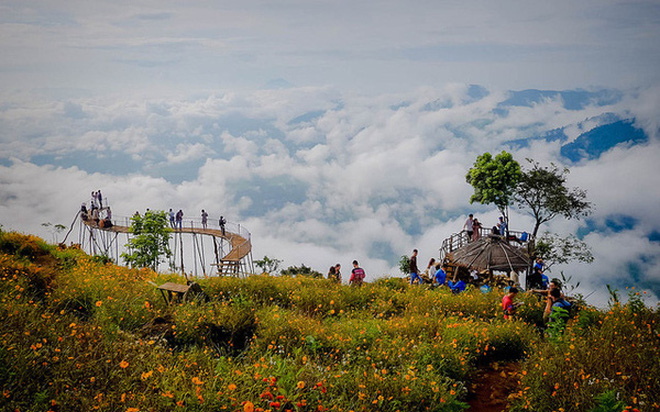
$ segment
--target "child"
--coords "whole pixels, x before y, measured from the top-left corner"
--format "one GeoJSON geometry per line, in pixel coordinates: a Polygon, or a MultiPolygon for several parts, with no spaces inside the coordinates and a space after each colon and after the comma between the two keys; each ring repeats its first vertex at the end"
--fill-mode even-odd
{"type": "Polygon", "coordinates": [[[503,298],[502,302],[502,306],[504,313],[504,318],[508,320],[512,316],[514,315],[516,311],[518,306],[520,306],[520,303],[514,303],[513,300],[518,293],[518,289],[515,287],[511,287],[508,293],[503,298]]]}

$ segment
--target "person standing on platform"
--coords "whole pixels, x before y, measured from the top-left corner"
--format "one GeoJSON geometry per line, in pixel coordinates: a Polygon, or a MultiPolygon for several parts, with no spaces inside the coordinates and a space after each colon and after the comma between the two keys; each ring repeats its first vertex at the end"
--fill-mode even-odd
{"type": "Polygon", "coordinates": [[[499,235],[505,237],[507,234],[507,225],[503,217],[500,217],[497,226],[499,229],[499,235]]]}
{"type": "Polygon", "coordinates": [[[473,218],[473,214],[469,214],[468,218],[465,222],[463,228],[465,228],[468,236],[468,241],[471,241],[472,239],[474,229],[473,225],[474,221],[473,218]]]}
{"type": "Polygon", "coordinates": [[[184,215],[181,209],[177,212],[176,217],[176,225],[180,231],[181,229],[182,231],[182,223],[183,215],[184,215]]]}
{"type": "Polygon", "coordinates": [[[222,215],[219,220],[219,225],[222,232],[222,235],[225,236],[225,228],[226,220],[222,215]]]}
{"type": "Polygon", "coordinates": [[[98,208],[97,199],[97,193],[94,191],[92,191],[91,194],[90,207],[91,211],[92,211],[97,208],[98,208]]]}
{"type": "Polygon", "coordinates": [[[175,214],[172,209],[171,207],[169,210],[169,219],[171,228],[174,229],[175,227],[175,214]]]}
{"type": "Polygon", "coordinates": [[[475,241],[479,239],[480,237],[480,229],[482,228],[482,224],[479,222],[477,218],[474,218],[473,221],[473,231],[472,240],[475,241]]]}
{"type": "Polygon", "coordinates": [[[201,216],[202,220],[201,221],[203,229],[207,229],[208,218],[208,214],[203,208],[201,212],[201,216]]]}

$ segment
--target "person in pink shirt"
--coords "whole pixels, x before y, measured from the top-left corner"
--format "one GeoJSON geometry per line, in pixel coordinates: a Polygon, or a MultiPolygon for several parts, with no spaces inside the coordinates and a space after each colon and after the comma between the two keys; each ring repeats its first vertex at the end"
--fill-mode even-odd
{"type": "Polygon", "coordinates": [[[508,292],[503,298],[502,302],[502,306],[504,314],[504,318],[508,320],[514,315],[520,303],[514,303],[513,299],[514,299],[518,292],[518,289],[515,287],[511,287],[508,292]]]}

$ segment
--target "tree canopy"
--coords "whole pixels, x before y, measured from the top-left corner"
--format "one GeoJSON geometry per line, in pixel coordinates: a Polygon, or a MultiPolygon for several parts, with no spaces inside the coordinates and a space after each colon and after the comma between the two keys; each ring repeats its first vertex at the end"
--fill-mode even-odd
{"type": "Polygon", "coordinates": [[[589,215],[591,211],[591,204],[586,201],[586,191],[578,188],[566,188],[566,177],[570,171],[567,167],[562,169],[551,163],[550,167],[542,167],[534,160],[526,159],[531,165],[531,169],[522,171],[514,195],[515,200],[520,209],[526,209],[535,220],[535,225],[532,233],[535,238],[540,226],[559,215],[563,216],[567,219],[578,218],[589,215]]]}
{"type": "Polygon", "coordinates": [[[565,264],[571,261],[576,261],[585,263],[589,263],[593,262],[594,258],[587,244],[583,241],[573,235],[562,237],[557,234],[546,232],[535,242],[535,248],[534,252],[535,256],[540,257],[545,261],[545,268],[548,269],[555,264],[565,264]]]}
{"type": "Polygon", "coordinates": [[[172,230],[168,226],[168,219],[166,211],[148,211],[142,216],[137,214],[131,218],[131,224],[130,231],[133,235],[126,245],[128,252],[121,253],[125,261],[133,267],[149,267],[155,270],[162,261],[171,257],[172,253],[169,246],[169,241],[172,230]]]}
{"type": "Polygon", "coordinates": [[[474,187],[474,192],[470,199],[470,203],[478,202],[482,204],[495,204],[498,208],[504,218],[508,223],[508,207],[511,203],[517,186],[522,174],[520,166],[510,153],[503,151],[494,157],[488,152],[484,153],[477,158],[473,166],[468,172],[466,176],[466,181],[474,187]]]}
{"type": "Polygon", "coordinates": [[[323,274],[303,264],[299,267],[295,266],[291,266],[286,269],[281,271],[281,276],[302,276],[318,278],[323,278],[323,274]]]}
{"type": "Polygon", "coordinates": [[[282,260],[274,258],[269,258],[268,256],[264,256],[262,260],[257,260],[254,262],[258,267],[262,269],[262,273],[275,274],[278,272],[280,264],[282,263],[282,260]]]}

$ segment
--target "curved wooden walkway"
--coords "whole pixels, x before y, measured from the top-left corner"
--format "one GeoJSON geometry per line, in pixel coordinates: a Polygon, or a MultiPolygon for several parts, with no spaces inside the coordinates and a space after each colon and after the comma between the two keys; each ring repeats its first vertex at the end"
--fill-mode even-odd
{"type": "MultiPolygon", "coordinates": [[[[243,237],[239,234],[225,230],[224,235],[221,229],[216,229],[189,227],[182,227],[182,229],[171,229],[173,233],[181,233],[206,235],[223,238],[229,241],[232,249],[220,260],[227,262],[239,262],[250,254],[251,250],[251,239],[243,237]]],[[[85,225],[91,228],[109,232],[130,234],[130,227],[126,226],[116,225],[109,227],[102,227],[90,218],[86,220],[82,220],[85,225]]]]}

